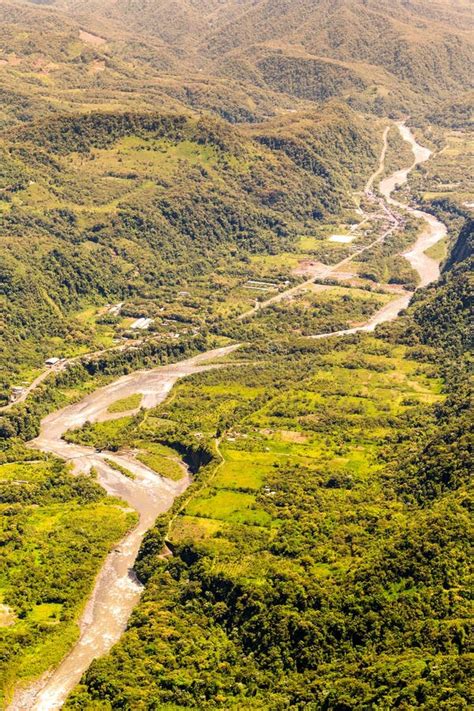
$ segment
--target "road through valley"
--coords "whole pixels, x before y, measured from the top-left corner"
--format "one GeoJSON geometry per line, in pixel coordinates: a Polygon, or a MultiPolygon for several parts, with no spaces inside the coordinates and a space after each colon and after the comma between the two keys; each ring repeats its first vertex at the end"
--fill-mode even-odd
{"type": "MultiPolygon", "coordinates": [[[[425,225],[415,244],[402,254],[417,272],[419,276],[419,286],[424,287],[437,279],[440,273],[439,262],[425,254],[425,251],[442,239],[447,235],[447,227],[433,215],[396,200],[392,196],[393,191],[407,182],[410,172],[420,164],[427,161],[431,155],[430,150],[418,144],[412,132],[403,122],[398,122],[397,126],[403,139],[410,144],[414,158],[412,163],[409,167],[395,172],[386,178],[381,180],[378,188],[386,207],[395,220],[395,209],[405,211],[424,221],[425,225]]],[[[350,334],[362,331],[372,331],[382,323],[394,320],[402,310],[407,307],[413,294],[409,292],[405,293],[389,302],[364,324],[360,326],[330,333],[316,334],[313,338],[322,338],[350,334]]],[[[366,185],[366,195],[372,195],[373,177],[381,174],[380,166],[366,185]]],[[[331,268],[336,272],[342,264],[353,259],[357,253],[331,268]]],[[[386,154],[386,134],[384,134],[384,141],[382,156],[386,154]]]]}
{"type": "MultiPolygon", "coordinates": [[[[141,588],[133,573],[133,565],[145,532],[151,527],[158,514],[167,510],[190,482],[187,474],[178,483],[165,479],[130,457],[111,453],[100,453],[88,447],[67,443],[62,438],[66,430],[108,417],[107,408],[115,401],[136,393],[143,394],[142,406],[149,409],[164,400],[179,378],[217,366],[211,362],[225,356],[239,346],[235,345],[208,352],[178,363],[127,375],[90,394],[81,401],[51,414],[43,419],[39,436],[30,443],[32,447],[54,454],[70,462],[76,472],[86,472],[95,467],[99,481],[109,493],[120,497],[139,513],[139,523],[106,559],[80,621],[80,638],[69,654],[58,667],[27,688],[18,690],[10,706],[10,711],[48,711],[59,708],[94,658],[104,655],[119,638],[140,595],[141,588]],[[133,473],[134,479],[126,477],[108,465],[106,459],[111,459],[133,473]]],[[[412,146],[414,157],[412,165],[382,180],[379,186],[380,197],[373,193],[373,183],[383,172],[387,141],[387,129],[383,137],[383,148],[378,168],[367,183],[366,193],[369,198],[380,202],[389,222],[388,228],[372,244],[358,250],[335,266],[325,268],[324,276],[329,276],[364,251],[383,239],[402,223],[398,210],[404,210],[424,220],[426,227],[413,246],[404,255],[420,275],[420,284],[424,286],[437,278],[439,271],[438,263],[425,255],[425,250],[446,235],[446,227],[431,215],[396,201],[391,196],[394,189],[406,182],[409,172],[430,156],[430,152],[417,143],[412,133],[404,123],[398,123],[401,134],[412,146]]],[[[393,320],[408,303],[412,294],[405,292],[390,302],[363,326],[331,334],[318,334],[317,338],[371,330],[384,321],[393,320]]],[[[314,281],[314,275],[310,280],[277,295],[259,306],[289,297],[314,281]]],[[[240,316],[245,319],[255,313],[254,309],[240,316]]]]}

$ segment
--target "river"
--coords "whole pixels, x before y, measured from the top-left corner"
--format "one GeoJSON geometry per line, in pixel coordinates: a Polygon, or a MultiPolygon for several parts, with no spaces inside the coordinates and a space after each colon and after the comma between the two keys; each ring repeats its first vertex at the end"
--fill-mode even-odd
{"type": "Polygon", "coordinates": [[[442,239],[447,235],[447,227],[434,216],[430,214],[393,199],[391,195],[394,190],[407,182],[409,173],[417,166],[427,161],[431,155],[431,151],[417,143],[411,131],[405,124],[400,122],[397,125],[403,139],[410,143],[414,156],[414,161],[409,168],[397,171],[380,182],[379,190],[388,204],[405,210],[425,222],[425,227],[414,245],[407,251],[402,254],[419,274],[419,286],[423,287],[434,281],[439,277],[440,271],[438,261],[426,255],[425,251],[442,239]]]}
{"type": "MultiPolygon", "coordinates": [[[[413,162],[409,167],[396,171],[379,182],[378,191],[382,195],[389,211],[390,206],[409,213],[424,221],[425,225],[413,246],[402,254],[417,272],[419,277],[419,287],[424,287],[436,280],[440,274],[439,262],[425,254],[426,250],[448,235],[446,226],[434,216],[428,213],[392,198],[392,194],[396,188],[403,186],[407,182],[410,172],[419,165],[429,160],[431,153],[429,149],[418,144],[412,132],[404,122],[397,122],[397,126],[403,139],[410,144],[413,154],[413,162]]],[[[364,325],[333,332],[324,333],[313,336],[315,339],[352,334],[363,331],[373,331],[380,324],[394,320],[409,303],[414,293],[406,292],[391,301],[374,314],[364,325]]],[[[387,134],[384,132],[381,165],[369,180],[366,187],[366,193],[370,195],[374,179],[383,171],[383,162],[387,148],[387,134]]]]}
{"type": "MultiPolygon", "coordinates": [[[[80,639],[62,662],[52,673],[48,673],[30,686],[17,691],[9,708],[16,711],[48,711],[60,708],[69,693],[77,683],[94,658],[104,655],[120,637],[125,628],[131,612],[138,602],[142,589],[133,572],[133,566],[144,534],[153,524],[157,516],[170,508],[175,498],[186,489],[190,482],[187,471],[179,482],[165,479],[131,457],[109,453],[100,453],[89,447],[68,443],[61,438],[65,432],[82,425],[87,421],[93,422],[111,418],[107,411],[111,403],[135,393],[142,393],[142,406],[146,408],[154,407],[165,399],[178,379],[219,366],[208,362],[222,358],[239,346],[234,345],[207,352],[181,362],[123,376],[112,383],[91,393],[79,402],[58,410],[42,419],[40,435],[30,443],[33,448],[56,455],[71,463],[75,472],[88,472],[93,466],[97,472],[98,481],[109,494],[119,497],[139,513],[139,522],[114,549],[108,556],[96,580],[93,592],[80,619],[80,639]],[[125,476],[107,464],[106,459],[113,460],[134,474],[134,479],[125,476]]],[[[126,413],[116,413],[115,418],[123,417],[126,413]]]]}
{"type": "MultiPolygon", "coordinates": [[[[111,494],[120,497],[139,513],[139,523],[108,556],[97,578],[93,592],[80,619],[80,638],[71,651],[57,668],[26,688],[17,690],[9,711],[50,711],[60,708],[94,658],[104,655],[120,637],[143,589],[133,574],[133,566],[144,534],[153,524],[157,516],[170,508],[175,498],[186,489],[190,480],[186,473],[178,483],[165,479],[130,457],[110,453],[104,454],[87,447],[65,442],[62,437],[68,429],[110,417],[106,412],[110,404],[131,394],[142,393],[142,407],[150,408],[163,401],[179,378],[219,366],[209,362],[223,357],[239,347],[235,345],[208,352],[178,363],[130,374],[90,394],[81,401],[49,415],[43,419],[39,436],[30,443],[32,447],[54,454],[70,462],[76,472],[86,472],[96,468],[99,483],[111,494]],[[106,463],[108,457],[135,474],[135,479],[125,477],[106,463]]],[[[379,190],[387,205],[405,210],[424,220],[426,227],[411,249],[403,254],[420,275],[420,285],[424,286],[439,277],[439,264],[423,252],[446,235],[446,227],[432,215],[398,202],[390,196],[395,188],[405,183],[411,170],[431,157],[430,151],[418,144],[409,128],[402,122],[398,126],[403,138],[411,144],[414,156],[412,165],[380,181],[379,190]]],[[[330,334],[318,334],[317,338],[374,329],[380,323],[394,319],[408,304],[412,294],[405,293],[388,304],[363,326],[330,334]]],[[[377,170],[367,184],[366,191],[371,191],[374,178],[382,173],[387,144],[385,130],[381,158],[377,170]]],[[[391,213],[394,226],[399,219],[391,213]]],[[[124,412],[115,416],[123,418],[124,412]]]]}

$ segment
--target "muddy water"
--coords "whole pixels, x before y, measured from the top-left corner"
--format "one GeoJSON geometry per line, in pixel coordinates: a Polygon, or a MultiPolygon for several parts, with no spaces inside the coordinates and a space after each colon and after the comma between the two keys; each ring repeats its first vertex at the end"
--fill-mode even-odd
{"type": "MultiPolygon", "coordinates": [[[[76,472],[87,472],[93,467],[97,470],[98,480],[107,492],[123,499],[139,513],[139,523],[108,556],[98,576],[92,593],[80,621],[80,638],[69,654],[57,668],[26,689],[19,690],[9,708],[15,711],[48,711],[59,708],[94,659],[105,654],[119,638],[126,626],[128,619],[140,596],[142,588],[132,570],[144,534],[153,524],[158,515],[170,508],[176,496],[186,489],[190,481],[187,472],[178,483],[162,478],[142,464],[128,457],[111,453],[100,453],[88,447],[67,443],[61,438],[68,429],[81,426],[87,421],[95,422],[103,418],[110,404],[131,394],[142,393],[142,406],[149,408],[164,400],[178,378],[219,366],[206,362],[225,356],[239,346],[232,346],[211,351],[179,363],[127,375],[87,396],[81,401],[49,415],[42,421],[40,435],[30,443],[32,447],[54,454],[70,462],[76,472]],[[135,479],[127,478],[106,464],[106,459],[112,459],[135,474],[135,479]]],[[[120,418],[124,414],[118,413],[115,417],[120,418]]]]}
{"type": "Polygon", "coordinates": [[[418,165],[427,161],[431,155],[431,151],[417,143],[410,129],[403,123],[399,123],[398,127],[403,139],[410,143],[414,156],[414,160],[411,166],[406,169],[398,171],[380,182],[379,190],[389,205],[404,209],[425,222],[425,227],[414,245],[407,251],[402,254],[418,273],[420,278],[419,285],[423,287],[434,281],[439,277],[440,271],[438,261],[423,253],[428,249],[446,236],[447,230],[446,226],[431,214],[411,207],[392,198],[391,194],[396,188],[406,183],[410,172],[418,165]]]}
{"type": "MultiPolygon", "coordinates": [[[[407,182],[410,172],[420,164],[425,162],[431,157],[431,151],[417,143],[411,131],[403,122],[399,122],[397,126],[403,139],[410,144],[413,154],[413,162],[409,167],[395,172],[380,182],[378,189],[388,205],[406,211],[424,221],[425,225],[420,235],[413,246],[402,254],[418,273],[419,277],[419,286],[423,287],[435,281],[440,275],[439,262],[425,254],[425,251],[447,235],[447,227],[435,217],[430,214],[393,199],[391,195],[394,190],[407,182]]],[[[407,307],[413,293],[407,292],[382,307],[365,325],[329,333],[318,334],[312,337],[318,339],[333,336],[347,335],[363,331],[372,331],[382,323],[395,320],[401,311],[407,307]]],[[[370,191],[375,178],[383,171],[382,158],[381,164],[367,184],[366,191],[370,191]]],[[[386,133],[384,133],[384,145],[382,154],[384,158],[386,151],[386,133]]]]}

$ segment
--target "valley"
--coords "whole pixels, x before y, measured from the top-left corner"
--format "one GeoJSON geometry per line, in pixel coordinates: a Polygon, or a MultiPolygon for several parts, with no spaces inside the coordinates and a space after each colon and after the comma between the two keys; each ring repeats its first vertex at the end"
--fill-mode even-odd
{"type": "MultiPolygon", "coordinates": [[[[378,167],[366,184],[365,195],[369,202],[371,211],[364,213],[359,226],[355,223],[350,230],[354,231],[374,220],[385,219],[389,225],[385,230],[383,222],[377,235],[377,222],[374,240],[361,247],[356,246],[349,255],[335,264],[326,266],[322,264],[312,271],[311,278],[286,289],[263,301],[256,298],[254,307],[237,315],[237,320],[244,320],[266,306],[286,300],[312,286],[315,280],[324,280],[344,271],[345,267],[362,254],[373,249],[377,244],[382,243],[396,230],[403,226],[403,219],[388,208],[388,203],[409,211],[417,218],[425,221],[428,225],[428,230],[423,233],[411,250],[403,254],[418,273],[421,285],[425,285],[435,279],[439,273],[436,261],[423,254],[427,249],[445,236],[446,230],[436,218],[420,211],[415,211],[390,198],[390,194],[394,188],[404,184],[410,171],[429,157],[430,153],[418,145],[410,132],[403,124],[398,124],[401,134],[414,150],[414,162],[408,169],[397,171],[394,175],[381,181],[380,190],[386,202],[380,201],[372,191],[373,182],[384,170],[384,161],[386,149],[386,139],[389,128],[385,129],[383,136],[383,146],[378,167]],[[378,212],[374,212],[374,206],[378,212]]],[[[345,330],[353,333],[360,328],[370,330],[380,323],[397,315],[408,303],[411,293],[407,291],[382,308],[367,325],[345,330]]],[[[71,358],[62,358],[58,363],[42,372],[31,384],[24,386],[19,396],[11,403],[3,406],[0,410],[7,411],[24,400],[35,387],[41,384],[48,375],[64,369],[68,364],[80,360],[82,356],[75,356],[71,358]]],[[[135,337],[132,345],[135,349],[143,340],[135,337]]],[[[125,350],[127,345],[119,345],[108,349],[125,350]]],[[[234,290],[230,291],[229,298],[235,300],[234,290]]],[[[84,355],[99,356],[101,351],[84,355]]]]}
{"type": "MultiPolygon", "coordinates": [[[[159,514],[165,512],[192,482],[188,472],[176,482],[161,477],[130,455],[93,449],[63,439],[63,435],[88,423],[123,418],[137,413],[138,407],[108,415],[113,402],[125,402],[137,393],[141,395],[140,408],[154,408],[167,399],[177,379],[225,366],[220,361],[239,347],[233,345],[207,352],[176,364],[124,376],[76,403],[49,415],[41,421],[40,435],[29,444],[32,448],[57,456],[71,464],[75,473],[88,473],[93,469],[97,474],[97,480],[109,494],[125,501],[139,516],[139,522],[108,556],[96,580],[94,589],[80,621],[80,638],[57,669],[17,694],[8,708],[12,710],[35,709],[43,711],[61,708],[68,694],[76,685],[93,660],[107,652],[125,630],[128,618],[138,602],[142,589],[132,572],[142,539],[159,514]]],[[[428,159],[429,155],[416,142],[410,132],[401,124],[400,128],[410,140],[414,153],[414,161],[410,168],[384,180],[380,185],[381,199],[372,192],[374,180],[382,173],[386,146],[386,130],[379,167],[367,184],[366,192],[390,217],[392,224],[375,242],[383,241],[401,222],[401,218],[386,206],[393,204],[404,210],[408,208],[390,198],[392,190],[406,181],[409,173],[420,162],[428,159]]],[[[429,261],[428,266],[419,256],[428,247],[445,237],[446,230],[443,224],[430,215],[417,210],[417,216],[425,220],[426,227],[410,251],[410,261],[419,268],[420,281],[424,286],[439,275],[429,261]]],[[[407,306],[412,295],[408,293],[392,300],[365,324],[352,329],[312,337],[322,338],[373,330],[380,324],[393,319],[407,306]]],[[[314,283],[314,278],[259,304],[257,311],[277,301],[285,301],[314,283]]],[[[317,277],[329,276],[361,252],[371,248],[371,243],[317,277]]],[[[221,452],[216,438],[216,453],[226,467],[229,454],[221,452]]],[[[256,310],[239,315],[238,319],[247,319],[256,310]]],[[[370,220],[370,215],[363,215],[363,221],[370,220]]],[[[197,491],[198,500],[204,494],[197,491]]],[[[228,443],[233,439],[227,434],[228,443]]]]}
{"type": "Polygon", "coordinates": [[[470,682],[472,454],[473,59],[472,7],[464,0],[0,0],[0,622],[0,708],[10,711],[152,711],[259,711],[466,710],[474,705],[470,682]]]}
{"type": "Polygon", "coordinates": [[[126,626],[127,620],[138,600],[142,589],[131,572],[144,534],[153,524],[157,516],[168,509],[190,482],[188,472],[176,483],[160,476],[134,458],[107,452],[103,453],[63,441],[61,436],[70,429],[79,427],[87,421],[93,422],[100,418],[111,404],[129,393],[143,392],[143,407],[153,407],[166,398],[177,379],[212,368],[205,365],[206,361],[222,358],[235,348],[232,346],[205,353],[183,362],[156,370],[129,375],[90,395],[83,401],[52,414],[43,420],[39,437],[31,442],[31,447],[55,455],[72,464],[75,473],[89,473],[92,467],[97,473],[97,481],[109,494],[126,502],[139,516],[139,522],[108,556],[96,581],[95,586],[81,619],[79,640],[56,671],[19,694],[9,707],[13,709],[55,709],[61,707],[67,695],[71,691],[94,658],[107,652],[118,639],[126,626]],[[121,474],[120,468],[112,468],[111,461],[134,476],[121,474]]]}

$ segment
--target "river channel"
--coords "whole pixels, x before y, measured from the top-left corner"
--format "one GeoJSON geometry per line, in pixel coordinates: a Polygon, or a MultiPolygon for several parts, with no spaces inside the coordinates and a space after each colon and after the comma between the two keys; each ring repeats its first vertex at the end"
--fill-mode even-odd
{"type": "MultiPolygon", "coordinates": [[[[154,407],[165,399],[178,379],[219,365],[211,362],[224,357],[239,346],[230,346],[205,353],[181,362],[127,375],[90,394],[81,401],[49,415],[43,419],[39,436],[30,445],[69,461],[76,472],[88,472],[93,466],[97,472],[99,482],[109,493],[122,499],[139,514],[139,523],[108,556],[96,580],[93,592],[81,617],[79,640],[60,665],[27,688],[18,690],[10,706],[10,711],[49,711],[60,708],[94,658],[104,655],[120,637],[143,589],[133,574],[133,566],[144,534],[153,524],[157,516],[170,508],[174,500],[189,485],[189,477],[186,473],[178,483],[165,479],[130,457],[109,453],[105,454],[88,447],[67,443],[62,438],[66,430],[106,418],[109,405],[131,394],[142,393],[142,407],[154,407]],[[133,473],[134,479],[124,476],[107,464],[106,459],[112,459],[133,473]]],[[[401,121],[397,125],[403,138],[411,144],[414,159],[411,165],[381,180],[378,189],[387,209],[393,216],[396,210],[407,211],[425,222],[425,226],[414,245],[403,254],[418,273],[422,287],[439,278],[439,263],[425,254],[425,250],[446,236],[446,226],[432,215],[391,198],[393,191],[407,181],[410,172],[430,157],[430,151],[418,144],[409,128],[401,121]]],[[[384,321],[392,320],[407,306],[412,294],[407,292],[389,303],[363,326],[331,334],[318,334],[317,338],[371,330],[384,321]]],[[[385,132],[381,166],[386,152],[386,136],[385,132]]],[[[372,190],[372,179],[365,190],[372,190]]]]}

